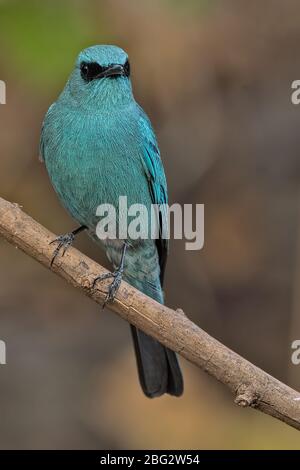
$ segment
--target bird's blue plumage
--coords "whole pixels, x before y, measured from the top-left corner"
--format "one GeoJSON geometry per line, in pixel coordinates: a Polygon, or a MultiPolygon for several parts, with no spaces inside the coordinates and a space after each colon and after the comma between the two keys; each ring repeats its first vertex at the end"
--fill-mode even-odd
{"type": "MultiPolygon", "coordinates": [[[[63,91],[56,102],[50,107],[43,123],[40,147],[41,158],[45,163],[52,183],[62,203],[76,221],[88,228],[90,234],[105,250],[115,269],[120,264],[123,240],[110,240],[100,241],[96,236],[96,226],[99,219],[96,215],[96,209],[100,204],[109,203],[115,207],[118,215],[119,196],[127,196],[128,206],[138,203],[144,205],[151,214],[151,204],[167,204],[167,188],[165,175],[155,135],[148,117],[134,99],[131,86],[127,53],[115,46],[93,46],[80,53],[72,73],[63,91]],[[115,76],[103,76],[109,70],[120,70],[124,71],[115,76]]],[[[182,378],[175,354],[141,332],[133,329],[133,334],[141,384],[147,396],[157,396],[167,392],[179,396],[182,392],[182,378]]],[[[125,259],[124,278],[134,286],[160,302],[163,302],[162,281],[168,249],[167,240],[159,236],[159,240],[135,240],[129,239],[125,259]]],[[[166,212],[162,210],[159,223],[161,231],[167,229],[167,219],[166,212]]]]}

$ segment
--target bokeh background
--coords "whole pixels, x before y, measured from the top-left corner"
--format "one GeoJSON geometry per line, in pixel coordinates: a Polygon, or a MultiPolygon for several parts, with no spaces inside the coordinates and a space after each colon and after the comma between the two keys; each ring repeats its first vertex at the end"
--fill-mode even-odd
{"type": "MultiPolygon", "coordinates": [[[[38,160],[38,141],[43,116],[64,85],[78,52],[89,45],[103,43],[120,45],[129,52],[135,96],[150,116],[156,129],[168,178],[171,203],[205,203],[205,248],[198,252],[188,252],[181,241],[172,241],[165,286],[167,305],[183,308],[191,319],[228,346],[294,388],[300,388],[300,366],[291,365],[291,342],[300,336],[300,108],[291,104],[291,82],[300,78],[300,3],[292,0],[205,0],[126,0],[104,1],[82,0],[1,1],[0,6],[0,78],[7,83],[7,105],[0,105],[0,195],[23,206],[28,213],[57,234],[74,229],[74,223],[60,206],[43,166],[38,160]]],[[[186,384],[185,395],[180,399],[166,397],[151,401],[144,397],[139,388],[128,325],[108,311],[104,311],[53,274],[0,239],[0,338],[7,342],[7,366],[0,366],[0,448],[73,448],[124,449],[128,448],[245,449],[300,449],[299,433],[291,428],[253,410],[239,410],[228,391],[195,367],[182,360],[186,384]]],[[[107,261],[88,237],[81,235],[75,244],[87,254],[108,266],[107,261]]]]}

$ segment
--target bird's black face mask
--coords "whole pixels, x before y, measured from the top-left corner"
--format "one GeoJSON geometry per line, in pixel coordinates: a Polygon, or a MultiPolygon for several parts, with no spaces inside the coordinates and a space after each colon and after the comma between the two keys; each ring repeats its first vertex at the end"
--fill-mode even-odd
{"type": "Polygon", "coordinates": [[[106,78],[116,78],[120,76],[130,77],[130,67],[128,59],[124,65],[118,64],[112,64],[108,66],[102,66],[96,62],[82,62],[80,66],[81,77],[87,82],[97,79],[106,78]]]}

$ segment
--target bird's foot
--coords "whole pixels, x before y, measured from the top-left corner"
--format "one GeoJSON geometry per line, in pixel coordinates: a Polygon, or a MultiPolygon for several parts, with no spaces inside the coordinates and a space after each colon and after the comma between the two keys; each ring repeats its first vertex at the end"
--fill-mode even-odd
{"type": "Polygon", "coordinates": [[[121,267],[116,270],[117,271],[106,273],[104,274],[96,277],[93,282],[92,287],[94,288],[97,283],[110,278],[114,278],[113,279],[110,285],[109,285],[107,294],[103,304],[103,308],[104,308],[106,304],[113,301],[114,300],[121,283],[124,269],[121,267]]]}
{"type": "Polygon", "coordinates": [[[62,256],[65,256],[64,255],[67,250],[72,244],[75,238],[75,234],[72,232],[66,234],[58,236],[57,238],[50,242],[50,244],[57,243],[57,247],[55,249],[53,253],[53,256],[50,265],[52,266],[56,258],[59,254],[62,249],[62,256]]]}

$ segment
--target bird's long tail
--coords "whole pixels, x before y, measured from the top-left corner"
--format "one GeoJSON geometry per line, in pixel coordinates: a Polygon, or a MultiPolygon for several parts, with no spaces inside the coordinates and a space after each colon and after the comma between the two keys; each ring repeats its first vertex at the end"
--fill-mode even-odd
{"type": "MultiPolygon", "coordinates": [[[[131,325],[131,329],[134,345],[140,383],[144,393],[147,397],[152,398],[160,396],[165,393],[176,396],[182,395],[183,391],[183,380],[179,364],[177,358],[176,353],[165,347],[156,340],[131,325]]],[[[128,282],[156,300],[162,303],[162,294],[160,290],[156,291],[148,289],[144,284],[142,289],[141,284],[130,277],[128,282]]]]}
{"type": "Polygon", "coordinates": [[[165,393],[176,396],[180,396],[183,392],[183,379],[175,352],[174,352],[163,346],[157,341],[135,327],[131,326],[139,376],[140,383],[144,393],[147,397],[152,398],[160,396],[165,393]]]}

